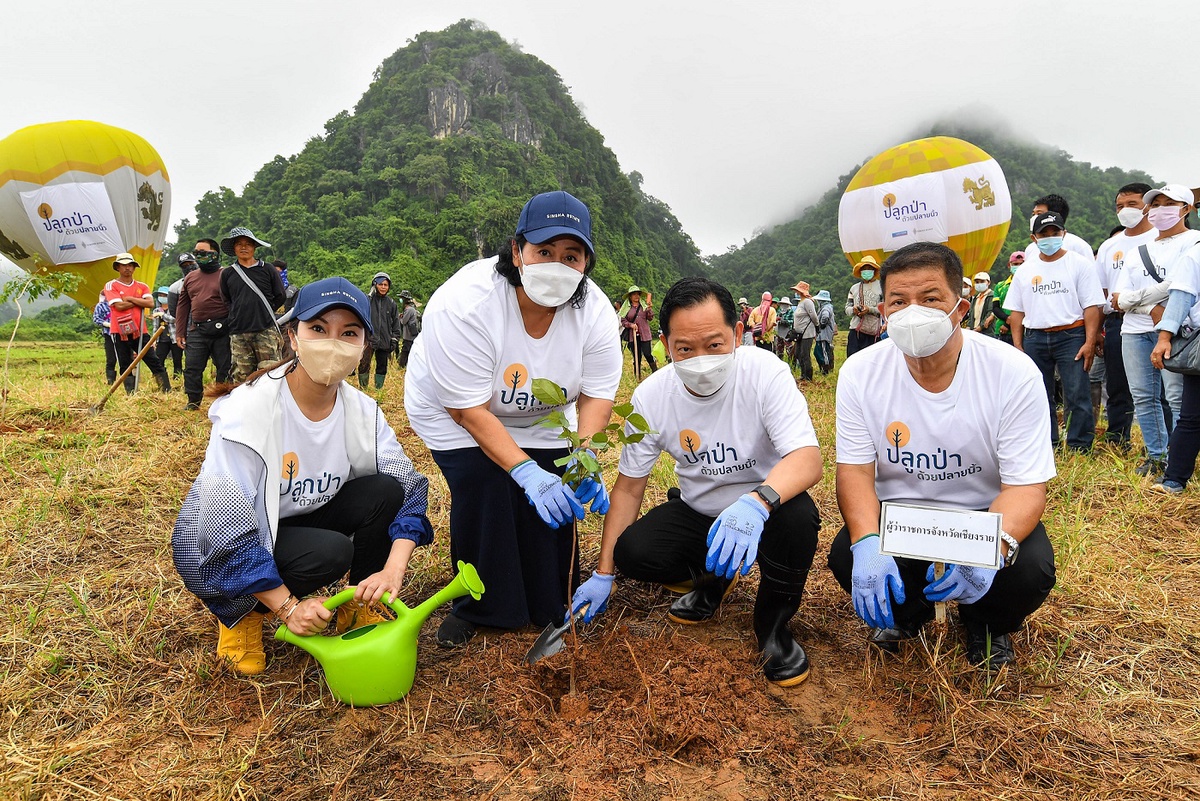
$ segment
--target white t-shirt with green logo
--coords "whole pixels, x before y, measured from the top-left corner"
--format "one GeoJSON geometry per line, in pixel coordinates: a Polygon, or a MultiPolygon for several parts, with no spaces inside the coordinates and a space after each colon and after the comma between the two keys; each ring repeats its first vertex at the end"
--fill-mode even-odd
{"type": "Polygon", "coordinates": [[[1083,319],[1083,311],[1091,306],[1103,307],[1105,299],[1096,271],[1094,259],[1085,257],[1068,250],[1063,256],[1053,261],[1044,261],[1039,258],[1027,259],[1015,272],[1004,302],[1005,309],[1024,313],[1023,327],[1031,329],[1047,329],[1071,324],[1083,319]]]}
{"type": "Polygon", "coordinates": [[[495,271],[496,257],[467,264],[433,293],[424,312],[422,334],[415,340],[405,378],[405,407],[411,426],[431,450],[447,450],[478,446],[468,432],[452,420],[446,409],[466,409],[486,404],[522,448],[564,448],[565,441],[557,438],[559,430],[535,424],[555,409],[563,411],[576,428],[575,403],[580,395],[614,400],[621,374],[622,358],[616,315],[602,290],[588,278],[587,300],[579,310],[566,304],[558,308],[547,334],[536,340],[525,331],[514,288],[495,271]],[[550,378],[564,390],[569,403],[561,407],[544,407],[532,395],[532,379],[550,378]]]}
{"type": "Polygon", "coordinates": [[[332,411],[325,419],[315,422],[306,418],[297,405],[286,381],[282,381],[280,396],[282,429],[283,461],[280,477],[279,518],[283,519],[309,513],[329,502],[349,478],[351,467],[345,444],[344,408],[340,398],[336,398],[332,411]]]}
{"type": "Polygon", "coordinates": [[[875,488],[880,500],[979,510],[987,509],[1000,492],[1001,484],[1020,485],[1042,483],[1057,475],[1050,440],[1050,420],[1046,392],[1039,372],[1030,358],[1004,342],[963,330],[963,348],[952,384],[944,391],[932,394],[916,384],[899,349],[888,340],[858,353],[841,367],[836,394],[836,457],[838,464],[876,464],[875,488]]]}
{"type": "Polygon", "coordinates": [[[675,470],[682,498],[693,510],[715,517],[741,495],[759,485],[782,458],[798,448],[819,446],[805,398],[785,364],[771,353],[754,347],[738,347],[735,352],[735,367],[724,387],[704,399],[689,393],[671,365],[657,371],[639,385],[631,398],[636,411],[644,416],[651,429],[658,432],[622,449],[619,471],[635,479],[649,475],[660,454],[665,451],[676,461],[675,470]]]}

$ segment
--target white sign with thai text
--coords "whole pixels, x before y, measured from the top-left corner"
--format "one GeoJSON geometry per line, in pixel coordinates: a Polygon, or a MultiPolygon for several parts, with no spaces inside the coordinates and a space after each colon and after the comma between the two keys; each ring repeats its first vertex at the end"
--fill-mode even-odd
{"type": "Polygon", "coordinates": [[[1002,559],[1000,547],[1001,515],[996,513],[884,502],[882,506],[880,526],[881,552],[885,554],[929,561],[994,568],[1002,567],[1002,559]]]}

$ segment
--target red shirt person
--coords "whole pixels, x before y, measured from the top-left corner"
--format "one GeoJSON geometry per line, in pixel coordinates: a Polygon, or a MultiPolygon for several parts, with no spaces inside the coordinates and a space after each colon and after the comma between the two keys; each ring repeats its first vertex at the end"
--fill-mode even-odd
{"type": "MultiPolygon", "coordinates": [[[[111,310],[110,329],[117,355],[119,369],[124,372],[132,362],[135,355],[146,343],[148,339],[144,324],[144,310],[154,308],[154,301],[148,286],[142,282],[134,280],[133,275],[139,265],[130,253],[121,253],[114,258],[113,267],[119,277],[110,281],[105,285],[102,295],[108,302],[111,310]]],[[[169,392],[171,388],[167,375],[157,354],[152,349],[147,351],[143,358],[163,392],[169,392]]],[[[126,392],[132,394],[136,388],[136,375],[132,372],[124,381],[126,392]]]]}

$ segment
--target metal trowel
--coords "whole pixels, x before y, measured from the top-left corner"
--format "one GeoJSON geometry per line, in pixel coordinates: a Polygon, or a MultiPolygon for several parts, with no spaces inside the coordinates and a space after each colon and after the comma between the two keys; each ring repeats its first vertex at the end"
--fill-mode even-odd
{"type": "Polygon", "coordinates": [[[568,620],[560,624],[550,624],[544,629],[528,651],[524,659],[525,664],[533,664],[542,659],[558,653],[564,646],[564,637],[575,622],[581,619],[583,615],[589,608],[590,604],[583,604],[568,620]]]}

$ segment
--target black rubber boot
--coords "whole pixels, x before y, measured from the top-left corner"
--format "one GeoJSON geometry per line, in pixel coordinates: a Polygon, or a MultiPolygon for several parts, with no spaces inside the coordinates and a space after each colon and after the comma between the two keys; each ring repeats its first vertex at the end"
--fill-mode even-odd
{"type": "Polygon", "coordinates": [[[809,676],[810,664],[804,649],[797,643],[787,624],[799,608],[807,575],[807,570],[793,570],[765,560],[760,554],[758,561],[761,575],[759,588],[755,603],[753,622],[760,652],[765,659],[763,670],[768,681],[784,687],[795,686],[805,681],[809,676]]]}
{"type": "Polygon", "coordinates": [[[726,579],[710,573],[705,573],[693,578],[693,589],[675,601],[668,611],[668,618],[675,622],[688,625],[701,623],[713,618],[724,599],[736,584],[739,576],[735,575],[734,579],[726,579]]]}
{"type": "Polygon", "coordinates": [[[169,377],[165,370],[155,375],[155,378],[160,388],[163,393],[169,393],[172,389],[169,377]]]}
{"type": "Polygon", "coordinates": [[[115,370],[111,371],[106,371],[107,385],[111,387],[115,382],[118,376],[118,374],[115,370]]]}

